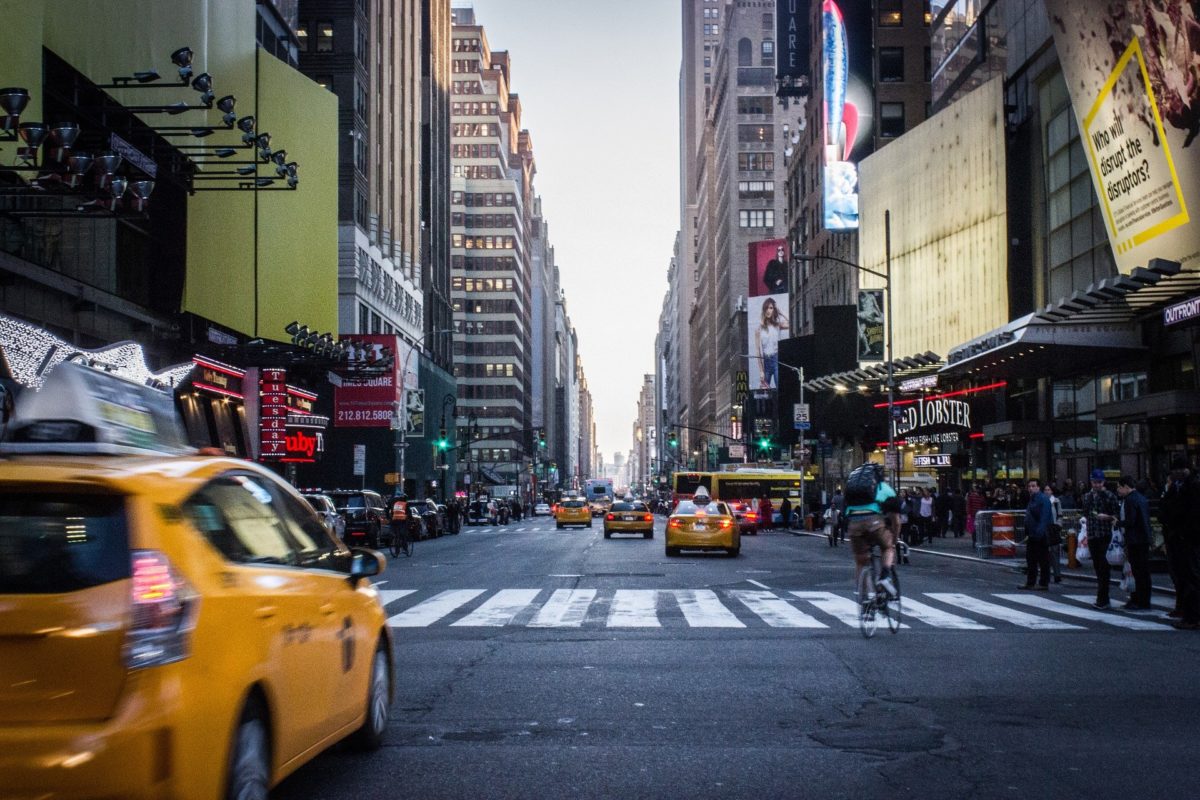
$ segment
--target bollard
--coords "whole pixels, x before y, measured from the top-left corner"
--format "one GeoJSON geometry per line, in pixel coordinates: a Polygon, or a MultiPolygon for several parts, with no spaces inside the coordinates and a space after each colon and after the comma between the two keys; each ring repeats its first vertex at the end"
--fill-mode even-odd
{"type": "Polygon", "coordinates": [[[1014,531],[1014,516],[1009,514],[995,514],[992,520],[992,538],[991,553],[993,557],[1016,557],[1017,553],[1014,531]]]}

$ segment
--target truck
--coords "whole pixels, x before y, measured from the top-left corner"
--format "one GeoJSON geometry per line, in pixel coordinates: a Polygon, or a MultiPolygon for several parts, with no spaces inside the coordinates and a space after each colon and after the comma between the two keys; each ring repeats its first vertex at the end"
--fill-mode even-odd
{"type": "Polygon", "coordinates": [[[615,499],[613,479],[609,478],[599,478],[597,479],[586,479],[584,486],[584,496],[589,505],[593,517],[602,516],[607,513],[615,499]]]}

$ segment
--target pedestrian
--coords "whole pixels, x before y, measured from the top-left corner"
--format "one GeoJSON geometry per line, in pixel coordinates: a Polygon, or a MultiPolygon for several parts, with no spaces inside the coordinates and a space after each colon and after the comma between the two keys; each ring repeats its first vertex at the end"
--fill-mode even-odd
{"type": "Polygon", "coordinates": [[[919,543],[926,540],[931,544],[933,539],[934,509],[934,500],[929,489],[922,488],[919,495],[917,514],[919,543]]]}
{"type": "Polygon", "coordinates": [[[951,528],[955,538],[960,538],[965,534],[966,516],[966,496],[960,489],[951,489],[951,528]]]}
{"type": "Polygon", "coordinates": [[[1149,503],[1147,499],[1138,489],[1133,478],[1127,475],[1120,479],[1117,492],[1121,499],[1121,528],[1124,538],[1126,556],[1130,565],[1135,585],[1129,600],[1124,606],[1124,610],[1149,610],[1151,597],[1151,579],[1149,565],[1149,549],[1151,536],[1149,503]]]}
{"type": "Polygon", "coordinates": [[[834,510],[835,519],[834,536],[835,545],[845,540],[848,522],[845,512],[845,500],[842,486],[836,486],[832,500],[832,506],[834,510]]]}
{"type": "Polygon", "coordinates": [[[978,513],[986,508],[986,501],[980,490],[980,484],[974,483],[965,500],[965,506],[964,511],[966,532],[974,536],[976,529],[976,518],[978,513]]]}
{"type": "Polygon", "coordinates": [[[952,490],[947,489],[936,492],[934,498],[935,532],[938,537],[945,537],[949,530],[949,523],[952,507],[952,490]]]}
{"type": "Polygon", "coordinates": [[[785,529],[789,529],[791,526],[791,517],[792,507],[789,498],[785,497],[780,506],[781,519],[785,529]]]}
{"type": "Polygon", "coordinates": [[[1092,469],[1090,476],[1091,489],[1082,497],[1082,511],[1087,523],[1087,536],[1088,548],[1097,580],[1097,597],[1092,607],[1103,610],[1110,608],[1109,595],[1111,569],[1107,559],[1107,551],[1111,541],[1113,525],[1119,513],[1119,501],[1116,495],[1105,487],[1105,475],[1101,469],[1092,469]]]}
{"type": "Polygon", "coordinates": [[[1026,581],[1018,588],[1047,591],[1050,578],[1050,567],[1048,543],[1050,527],[1053,517],[1053,510],[1049,497],[1041,491],[1040,482],[1036,479],[1031,479],[1026,486],[1029,499],[1024,515],[1026,554],[1026,581]]]}
{"type": "Polygon", "coordinates": [[[1042,491],[1050,501],[1052,514],[1048,532],[1048,545],[1050,570],[1055,583],[1062,583],[1061,566],[1062,524],[1062,516],[1060,499],[1055,493],[1052,485],[1048,483],[1042,491]]]}
{"type": "Polygon", "coordinates": [[[765,495],[759,500],[759,514],[760,530],[772,530],[774,526],[773,523],[773,507],[770,498],[765,495]]]}
{"type": "Polygon", "coordinates": [[[1185,457],[1177,456],[1172,460],[1170,480],[1162,496],[1161,517],[1164,527],[1168,565],[1176,591],[1176,606],[1169,616],[1176,617],[1174,626],[1186,629],[1200,629],[1200,552],[1200,539],[1197,535],[1198,515],[1200,511],[1200,484],[1185,457]]]}

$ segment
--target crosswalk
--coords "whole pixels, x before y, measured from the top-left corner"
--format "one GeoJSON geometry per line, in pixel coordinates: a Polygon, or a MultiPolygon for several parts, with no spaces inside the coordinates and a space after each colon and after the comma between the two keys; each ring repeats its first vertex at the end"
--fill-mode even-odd
{"type": "MultiPolygon", "coordinates": [[[[601,628],[650,630],[667,628],[732,629],[766,628],[824,630],[858,626],[858,608],[852,592],[750,589],[620,589],[605,591],[590,588],[560,589],[515,588],[493,589],[474,588],[439,590],[379,589],[392,628],[500,628],[513,626],[541,629],[601,628]]],[[[1134,615],[1116,611],[1099,611],[1090,607],[1091,596],[997,593],[980,596],[954,592],[929,592],[902,599],[904,628],[981,632],[1009,630],[1046,631],[1123,630],[1137,632],[1172,632],[1165,614],[1134,615]]]]}

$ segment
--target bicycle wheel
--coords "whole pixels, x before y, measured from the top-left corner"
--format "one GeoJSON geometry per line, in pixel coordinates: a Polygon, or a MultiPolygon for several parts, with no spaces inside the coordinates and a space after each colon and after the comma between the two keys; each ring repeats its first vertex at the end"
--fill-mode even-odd
{"type": "Polygon", "coordinates": [[[401,535],[401,547],[406,557],[411,557],[414,546],[414,537],[410,535],[401,535]]]}
{"type": "Polygon", "coordinates": [[[401,537],[398,531],[393,529],[390,533],[390,540],[389,547],[390,553],[393,559],[398,558],[403,548],[402,549],[401,537]]]}
{"type": "Polygon", "coordinates": [[[875,592],[875,573],[874,562],[860,569],[858,584],[859,624],[862,635],[866,638],[870,638],[874,635],[877,624],[875,592]]]}
{"type": "Polygon", "coordinates": [[[892,571],[893,581],[895,585],[896,595],[895,599],[888,599],[883,607],[883,611],[886,615],[888,628],[892,634],[897,633],[902,621],[902,593],[897,571],[893,567],[892,571]]]}

